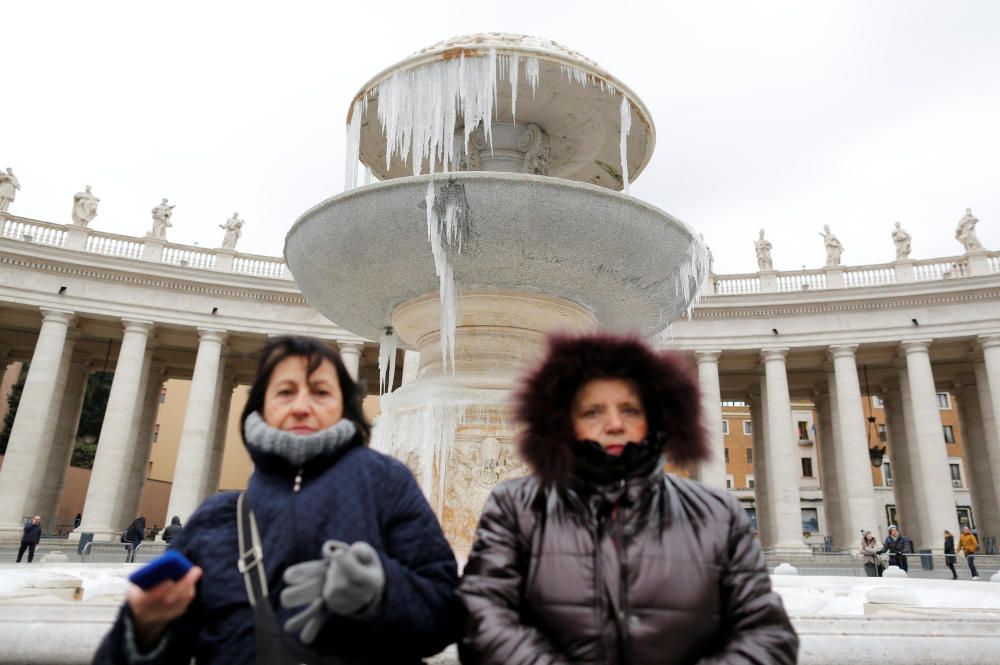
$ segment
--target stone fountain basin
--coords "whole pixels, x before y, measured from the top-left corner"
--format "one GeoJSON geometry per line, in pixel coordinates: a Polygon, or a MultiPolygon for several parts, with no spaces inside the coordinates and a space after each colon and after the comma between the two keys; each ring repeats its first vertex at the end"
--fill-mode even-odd
{"type": "Polygon", "coordinates": [[[425,197],[429,180],[438,188],[453,180],[465,189],[472,232],[461,253],[448,252],[459,290],[472,287],[501,288],[540,292],[568,299],[590,309],[604,326],[649,335],[660,331],[687,309],[702,278],[684,278],[693,263],[700,272],[703,248],[690,227],[662,210],[629,196],[599,186],[536,175],[476,172],[398,178],[351,190],[320,203],[302,215],[287,233],[284,254],[292,274],[306,299],[325,316],[353,333],[376,340],[400,303],[439,289],[427,233],[425,197]],[[678,287],[678,280],[686,281],[690,292],[678,287]]]}

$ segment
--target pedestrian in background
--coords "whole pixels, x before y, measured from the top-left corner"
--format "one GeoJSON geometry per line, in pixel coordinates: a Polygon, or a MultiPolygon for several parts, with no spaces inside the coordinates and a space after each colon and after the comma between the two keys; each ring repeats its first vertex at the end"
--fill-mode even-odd
{"type": "Polygon", "coordinates": [[[883,569],[879,553],[880,545],[870,530],[865,530],[860,546],[863,563],[867,576],[872,577],[880,577],[883,569]]]}
{"type": "Polygon", "coordinates": [[[145,518],[139,515],[126,530],[122,537],[122,541],[131,544],[131,550],[129,554],[129,560],[132,561],[138,547],[141,543],[145,534],[145,518]]]}
{"type": "Polygon", "coordinates": [[[170,543],[171,541],[182,529],[181,521],[179,516],[174,516],[171,521],[171,524],[165,528],[162,534],[162,540],[166,543],[170,543]]]}
{"type": "Polygon", "coordinates": [[[974,563],[975,555],[978,550],[978,540],[974,534],[972,534],[969,526],[964,526],[959,541],[959,550],[964,556],[973,580],[979,580],[978,573],[974,563]]]}
{"type": "Polygon", "coordinates": [[[889,565],[895,565],[904,571],[908,571],[908,564],[906,555],[910,550],[910,543],[909,539],[901,535],[896,525],[890,525],[889,530],[889,535],[886,539],[883,547],[878,554],[889,553],[889,565]]]}
{"type": "Polygon", "coordinates": [[[41,536],[40,515],[35,515],[25,525],[16,560],[16,562],[20,563],[26,549],[28,552],[28,563],[32,563],[36,547],[40,541],[41,536]]]}
{"type": "Polygon", "coordinates": [[[945,564],[951,571],[953,576],[952,580],[957,579],[957,573],[955,568],[956,556],[956,552],[953,534],[949,530],[944,530],[944,546],[945,564]]]}

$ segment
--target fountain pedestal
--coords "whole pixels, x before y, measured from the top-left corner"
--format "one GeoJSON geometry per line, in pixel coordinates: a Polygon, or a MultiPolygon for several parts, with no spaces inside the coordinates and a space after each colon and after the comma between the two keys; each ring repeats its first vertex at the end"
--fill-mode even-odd
{"type": "Polygon", "coordinates": [[[544,352],[545,335],[551,331],[582,332],[598,326],[593,312],[565,298],[527,291],[485,288],[465,290],[460,296],[455,339],[455,365],[446,369],[441,355],[438,293],[431,293],[402,302],[392,313],[392,326],[403,341],[421,351],[417,380],[381,397],[381,412],[374,429],[372,447],[401,459],[411,469],[442,522],[446,535],[460,557],[470,549],[478,519],[488,494],[498,481],[526,474],[527,470],[517,459],[514,446],[516,432],[509,411],[510,395],[518,377],[544,352]]]}

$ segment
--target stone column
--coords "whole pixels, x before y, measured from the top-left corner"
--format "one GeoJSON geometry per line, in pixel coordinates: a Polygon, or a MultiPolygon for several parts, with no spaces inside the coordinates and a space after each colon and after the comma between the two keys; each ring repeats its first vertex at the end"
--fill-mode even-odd
{"type": "MultiPolygon", "coordinates": [[[[996,467],[990,455],[990,448],[996,446],[996,436],[990,442],[988,432],[994,421],[994,414],[985,415],[980,398],[981,391],[976,376],[960,376],[954,389],[956,395],[964,447],[970,464],[966,467],[978,527],[980,535],[1000,536],[1000,496],[993,471],[996,467]]],[[[989,392],[988,386],[983,386],[982,390],[989,392]]],[[[989,400],[984,400],[989,408],[989,400]]]]}
{"type": "Polygon", "coordinates": [[[350,376],[356,381],[358,380],[361,354],[363,350],[363,344],[350,342],[338,342],[338,346],[341,358],[350,376]]]}
{"type": "Polygon", "coordinates": [[[798,457],[791,420],[791,409],[785,362],[788,349],[764,349],[761,354],[765,369],[767,428],[766,458],[768,493],[775,507],[773,541],[764,545],[766,549],[774,550],[801,551],[807,549],[802,536],[802,519],[799,486],[800,470],[798,466],[798,457]]]}
{"type": "Polygon", "coordinates": [[[58,383],[66,348],[68,332],[75,316],[71,311],[42,309],[43,319],[11,433],[3,465],[0,469],[0,542],[19,542],[23,531],[23,517],[37,513],[36,503],[41,485],[44,481],[43,471],[50,456],[58,403],[61,399],[61,387],[58,383]]]}
{"type": "Polygon", "coordinates": [[[139,383],[136,390],[137,407],[134,411],[127,439],[128,445],[122,468],[122,489],[113,514],[112,524],[128,525],[138,516],[138,487],[144,483],[146,472],[143,455],[140,451],[141,445],[138,439],[140,422],[143,418],[148,396],[147,392],[155,341],[151,335],[148,340],[140,371],[139,383]]]}
{"type": "Polygon", "coordinates": [[[68,371],[62,404],[53,440],[52,452],[46,466],[44,476],[46,480],[43,486],[39,503],[41,514],[56,515],[60,505],[66,478],[76,440],[76,436],[85,398],[88,378],[91,371],[89,354],[74,351],[68,371]]]}
{"type": "Polygon", "coordinates": [[[229,422],[231,400],[235,386],[235,370],[231,368],[221,368],[216,412],[214,418],[214,432],[208,459],[206,460],[207,468],[205,483],[201,496],[202,501],[218,492],[220,475],[225,448],[227,431],[229,422]]]}
{"type": "MultiPolygon", "coordinates": [[[[838,456],[841,450],[837,440],[834,423],[837,419],[835,404],[836,391],[829,388],[836,383],[832,374],[828,372],[828,383],[818,384],[814,397],[817,414],[819,435],[817,445],[820,477],[822,485],[823,506],[826,523],[826,531],[833,539],[833,546],[838,550],[848,549],[854,544],[845,534],[845,525],[847,521],[844,516],[843,491],[839,470],[838,456]]],[[[875,524],[869,528],[875,529],[875,524]]]]}
{"type": "Polygon", "coordinates": [[[214,399],[216,395],[223,347],[227,334],[225,330],[198,328],[200,338],[174,473],[167,515],[180,517],[184,524],[199,504],[207,473],[205,463],[214,433],[213,417],[215,410],[214,399]]]}
{"type": "Polygon", "coordinates": [[[897,523],[902,533],[913,539],[920,541],[924,532],[921,512],[917,506],[916,491],[916,473],[912,459],[909,433],[913,431],[912,411],[905,397],[909,391],[909,383],[905,367],[898,369],[898,380],[888,382],[883,387],[882,396],[888,434],[889,459],[892,466],[893,484],[893,491],[896,503],[897,523]]]}
{"type": "Polygon", "coordinates": [[[70,535],[77,540],[82,532],[93,532],[95,540],[112,540],[119,535],[124,525],[113,521],[121,512],[121,504],[125,497],[127,479],[123,480],[122,475],[131,456],[133,421],[136,411],[140,409],[143,395],[139,395],[148,337],[154,325],[150,321],[124,320],[124,334],[116,365],[83,511],[82,525],[70,535]]]}
{"type": "Polygon", "coordinates": [[[698,368],[699,386],[701,394],[701,419],[706,432],[710,448],[711,458],[700,465],[695,474],[696,479],[718,489],[725,489],[726,469],[724,455],[724,442],[722,430],[722,420],[721,397],[718,359],[722,351],[712,350],[695,352],[698,368]]]}
{"type": "Polygon", "coordinates": [[[773,533],[774,509],[768,489],[766,457],[767,426],[766,419],[766,387],[762,377],[758,386],[752,387],[748,399],[751,410],[751,427],[753,458],[754,462],[753,469],[755,482],[754,493],[759,535],[762,543],[773,543],[773,533]]]}
{"type": "Polygon", "coordinates": [[[843,494],[841,498],[844,509],[844,539],[852,550],[858,549],[861,538],[855,538],[856,543],[850,543],[850,536],[857,536],[862,528],[875,528],[877,517],[871,471],[867,434],[862,408],[862,398],[858,378],[855,355],[857,346],[853,345],[831,346],[837,401],[837,419],[834,424],[835,429],[839,429],[837,463],[837,474],[843,494]]]}
{"type": "MultiPolygon", "coordinates": [[[[978,396],[983,418],[984,434],[984,441],[986,445],[986,456],[995,487],[1000,495],[1000,335],[979,336],[978,341],[983,353],[983,360],[975,364],[976,381],[978,388],[978,396]]],[[[1000,533],[987,534],[1000,537],[1000,533]]],[[[977,458],[976,464],[983,463],[977,458]]]]}
{"type": "MultiPolygon", "coordinates": [[[[146,481],[148,476],[149,460],[151,452],[153,430],[159,406],[159,399],[165,379],[165,364],[161,361],[150,360],[145,372],[146,377],[142,397],[142,408],[137,412],[138,417],[133,439],[134,452],[128,476],[129,482],[123,502],[122,516],[127,520],[139,515],[146,481]]],[[[153,525],[147,517],[148,527],[153,525]]],[[[147,355],[152,356],[151,348],[147,355]]]]}
{"type": "Polygon", "coordinates": [[[947,453],[943,438],[935,385],[929,355],[930,340],[922,340],[901,343],[905,354],[909,386],[909,401],[913,416],[914,425],[913,436],[910,440],[917,500],[917,509],[926,517],[926,528],[916,546],[941,551],[943,547],[942,531],[954,529],[957,521],[954,496],[950,481],[947,453]]]}

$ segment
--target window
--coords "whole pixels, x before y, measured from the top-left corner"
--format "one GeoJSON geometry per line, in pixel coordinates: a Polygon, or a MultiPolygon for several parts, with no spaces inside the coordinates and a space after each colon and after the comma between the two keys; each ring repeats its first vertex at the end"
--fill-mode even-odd
{"type": "Polygon", "coordinates": [[[878,434],[880,443],[887,443],[887,425],[881,422],[878,426],[878,434]]]}
{"type": "Polygon", "coordinates": [[[801,508],[802,524],[802,529],[804,533],[819,533],[818,520],[818,512],[816,508],[801,508]]]}
{"type": "Polygon", "coordinates": [[[890,462],[884,462],[882,472],[883,472],[884,486],[892,486],[893,482],[890,462]]]}
{"type": "Polygon", "coordinates": [[[802,472],[802,476],[806,478],[813,478],[813,470],[812,459],[809,457],[802,457],[801,460],[802,472]]]}
{"type": "Polygon", "coordinates": [[[808,422],[806,421],[797,421],[798,437],[799,441],[806,441],[810,439],[809,433],[808,422]]]}
{"type": "Polygon", "coordinates": [[[958,522],[960,528],[967,526],[971,529],[976,529],[973,517],[971,506],[956,506],[958,522]]]}
{"type": "Polygon", "coordinates": [[[757,531],[757,515],[755,507],[745,507],[744,509],[750,520],[754,531],[757,531]]]}
{"type": "Polygon", "coordinates": [[[156,423],[154,427],[154,430],[152,436],[152,443],[156,443],[158,440],[158,436],[160,427],[160,423],[156,423]]]}
{"type": "Polygon", "coordinates": [[[729,427],[728,420],[723,419],[722,422],[722,430],[723,435],[728,435],[729,433],[729,427]]]}
{"type": "Polygon", "coordinates": [[[745,408],[749,405],[744,401],[740,401],[724,400],[720,403],[722,407],[732,407],[737,408],[741,407],[745,408]]]}
{"type": "Polygon", "coordinates": [[[747,448],[746,451],[746,462],[749,464],[753,464],[753,449],[751,448],[747,448]]]}
{"type": "Polygon", "coordinates": [[[733,489],[734,483],[734,479],[732,475],[727,475],[726,478],[726,489],[733,489]]]}
{"type": "Polygon", "coordinates": [[[945,392],[937,393],[937,397],[940,409],[946,410],[951,408],[950,401],[950,397],[949,393],[945,392]]]}
{"type": "Polygon", "coordinates": [[[953,487],[962,487],[962,481],[961,474],[960,465],[956,463],[951,463],[953,464],[949,464],[951,476],[952,483],[953,487]]]}
{"type": "Polygon", "coordinates": [[[724,449],[724,460],[726,464],[730,463],[730,452],[728,447],[727,447],[725,448],[724,449]]]}
{"type": "Polygon", "coordinates": [[[752,425],[750,420],[742,420],[743,430],[743,434],[748,436],[752,434],[752,425]]]}
{"type": "Polygon", "coordinates": [[[942,426],[944,439],[945,443],[954,444],[955,440],[953,426],[949,425],[942,426]]]}
{"type": "Polygon", "coordinates": [[[886,515],[886,526],[893,525],[898,525],[896,509],[895,505],[891,504],[887,504],[885,507],[886,515]]]}
{"type": "Polygon", "coordinates": [[[159,403],[163,404],[166,401],[167,389],[165,385],[161,390],[160,392],[159,399],[159,403]]]}
{"type": "Polygon", "coordinates": [[[755,487],[755,483],[754,478],[752,474],[747,474],[746,477],[746,484],[748,489],[754,489],[755,487]]]}
{"type": "Polygon", "coordinates": [[[884,402],[881,397],[877,396],[873,396],[871,397],[873,408],[884,408],[884,402]]]}

